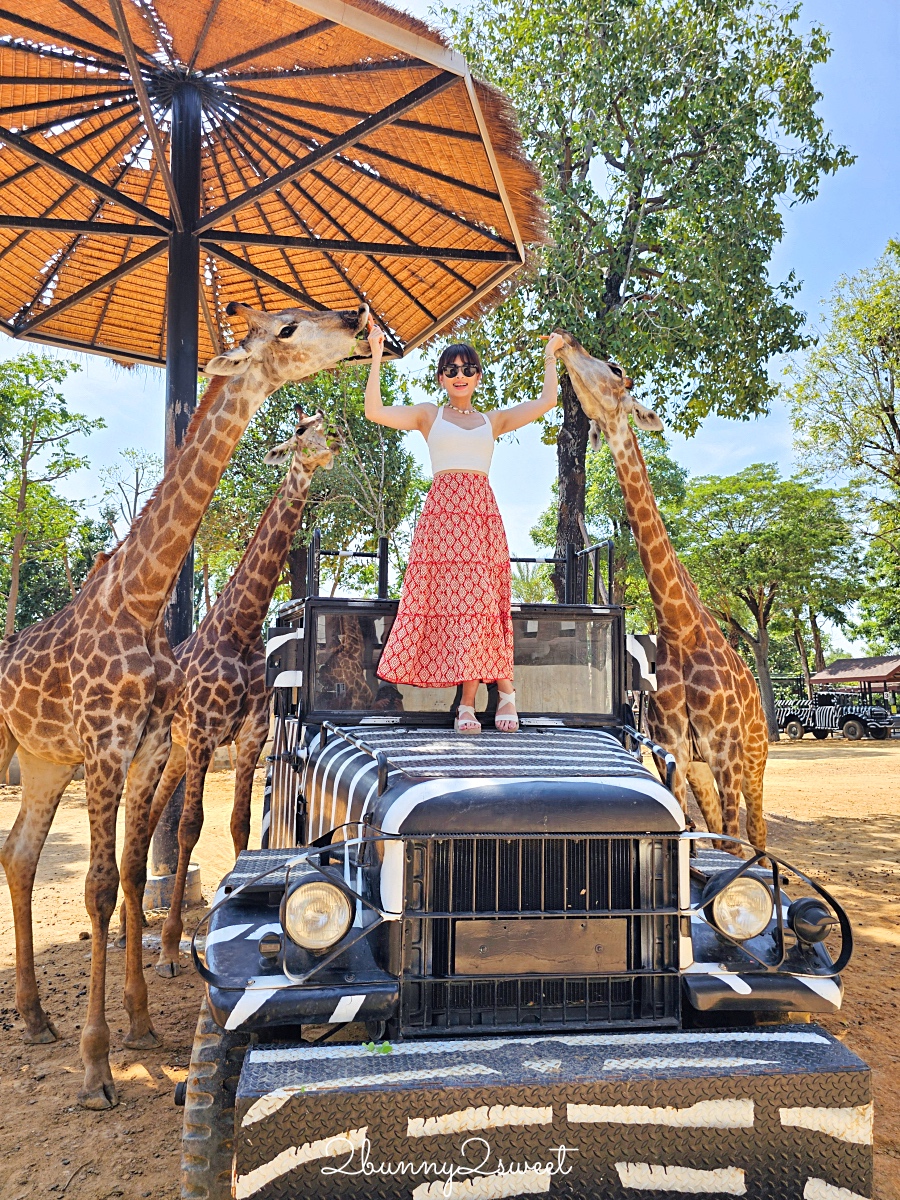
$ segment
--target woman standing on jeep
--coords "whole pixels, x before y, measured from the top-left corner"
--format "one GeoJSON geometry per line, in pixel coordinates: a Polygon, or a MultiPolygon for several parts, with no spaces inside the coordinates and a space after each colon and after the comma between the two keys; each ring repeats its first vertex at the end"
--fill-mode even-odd
{"type": "Polygon", "coordinates": [[[443,350],[437,366],[437,382],[447,395],[447,404],[421,403],[411,406],[384,406],[380,393],[380,370],[385,334],[373,325],[368,336],[373,359],[365,395],[365,416],[375,423],[401,430],[419,430],[427,441],[434,478],[414,534],[396,619],[379,662],[378,676],[390,682],[430,688],[463,685],[454,728],[461,734],[479,734],[474,704],[479,681],[497,682],[499,697],[494,726],[504,732],[515,732],[519,726],[513,679],[513,645],[509,553],[503,525],[488,478],[495,439],[541,418],[557,404],[556,354],[563,340],[552,334],[546,345],[544,383],[540,398],[505,409],[481,413],[472,408],[472,397],[483,376],[478,353],[469,344],[453,344],[443,350]]]}

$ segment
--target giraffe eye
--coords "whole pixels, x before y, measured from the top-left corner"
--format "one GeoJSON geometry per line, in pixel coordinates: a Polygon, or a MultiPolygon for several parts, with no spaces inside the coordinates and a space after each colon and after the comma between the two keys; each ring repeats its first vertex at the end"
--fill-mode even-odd
{"type": "Polygon", "coordinates": [[[623,374],[621,368],[615,365],[610,364],[610,369],[617,377],[622,378],[623,374]]]}
{"type": "Polygon", "coordinates": [[[291,337],[298,327],[295,323],[284,327],[280,330],[277,336],[281,339],[285,339],[291,337]]]}

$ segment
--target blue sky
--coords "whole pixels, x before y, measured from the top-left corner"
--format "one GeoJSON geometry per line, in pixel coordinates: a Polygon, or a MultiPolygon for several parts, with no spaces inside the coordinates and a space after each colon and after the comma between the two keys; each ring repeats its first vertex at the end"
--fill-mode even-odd
{"type": "MultiPolygon", "coordinates": [[[[819,109],[837,141],[845,143],[857,157],[855,165],[823,181],[819,196],[812,204],[785,209],[786,235],[771,264],[773,278],[782,278],[792,269],[804,283],[798,303],[814,328],[822,302],[839,278],[874,263],[891,237],[900,235],[897,195],[900,190],[900,134],[897,62],[900,58],[900,6],[893,0],[806,0],[803,11],[806,23],[820,22],[831,34],[833,57],[818,73],[818,85],[824,96],[819,109]]],[[[92,416],[104,416],[108,428],[93,437],[87,450],[94,469],[113,460],[120,447],[134,446],[159,451],[162,443],[163,380],[160,372],[150,369],[127,372],[93,356],[83,356],[83,370],[66,385],[73,407],[92,416]]],[[[672,436],[673,454],[693,473],[728,474],[757,461],[777,461],[786,472],[793,468],[790,425],[780,401],[768,417],[747,423],[708,419],[693,439],[672,436]]],[[[492,478],[514,552],[527,553],[530,546],[528,531],[549,500],[551,483],[555,475],[555,448],[541,445],[536,430],[526,429],[516,441],[498,445],[492,478]]],[[[72,498],[94,496],[98,490],[92,470],[71,481],[72,498]]],[[[411,435],[411,448],[427,467],[424,445],[418,435],[411,435]]],[[[428,3],[415,0],[404,7],[427,18],[428,3]]],[[[0,343],[0,356],[9,357],[20,349],[4,339],[0,343]]]]}

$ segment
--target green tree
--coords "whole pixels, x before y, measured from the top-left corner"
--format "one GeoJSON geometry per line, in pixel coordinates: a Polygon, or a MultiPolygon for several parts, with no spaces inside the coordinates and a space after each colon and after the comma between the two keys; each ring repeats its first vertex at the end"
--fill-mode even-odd
{"type": "MultiPolygon", "coordinates": [[[[342,444],[331,471],[318,471],[313,480],[300,529],[287,564],[290,594],[303,595],[305,548],[315,527],[322,528],[323,546],[342,551],[375,549],[379,535],[389,536],[402,524],[414,492],[418,474],[413,457],[405,450],[402,432],[371,424],[364,417],[365,367],[344,367],[339,371],[322,373],[309,381],[286,385],[270,398],[254,418],[234,454],[198,533],[199,588],[206,589],[205,604],[212,601],[212,589],[218,590],[237,563],[284,471],[264,465],[267,450],[292,436],[296,421],[295,405],[307,413],[322,409],[329,431],[339,436],[342,444]]],[[[335,588],[340,579],[361,590],[371,590],[375,583],[374,568],[347,566],[353,560],[324,558],[322,574],[335,588]]],[[[402,402],[402,386],[395,368],[389,367],[383,372],[383,390],[388,402],[402,402]]]]}
{"type": "Polygon", "coordinates": [[[775,464],[757,464],[729,477],[707,476],[690,481],[682,510],[683,556],[705,602],[727,630],[742,641],[752,654],[771,736],[777,738],[770,660],[773,634],[790,632],[794,611],[810,601],[827,578],[842,579],[844,602],[848,604],[859,594],[858,563],[854,533],[852,495],[845,489],[822,488],[802,476],[783,480],[775,464]]]}
{"type": "Polygon", "coordinates": [[[512,598],[520,602],[529,603],[549,602],[555,599],[550,573],[546,564],[516,563],[513,567],[511,577],[512,598]]]}
{"type": "Polygon", "coordinates": [[[900,244],[893,241],[875,267],[838,281],[824,314],[824,330],[802,363],[789,369],[794,381],[789,393],[797,450],[812,467],[823,473],[850,472],[900,511],[900,263],[900,244]]]}
{"type": "Polygon", "coordinates": [[[839,281],[824,312],[824,329],[814,349],[791,372],[794,381],[789,393],[798,455],[820,472],[850,474],[867,497],[871,547],[866,559],[868,583],[860,602],[861,622],[859,630],[874,650],[900,645],[900,456],[900,244],[893,241],[875,266],[839,281]]]}
{"type": "MultiPolygon", "coordinates": [[[[482,0],[472,8],[443,10],[457,42],[476,68],[504,89],[517,109],[527,148],[544,175],[553,241],[514,298],[483,323],[477,336],[489,346],[496,372],[488,384],[510,399],[535,388],[540,349],[532,331],[561,326],[575,334],[592,353],[620,360],[641,383],[642,400],[667,414],[674,427],[691,434],[709,412],[743,419],[766,412],[776,389],[766,373],[771,355],[803,346],[803,315],[791,304],[799,285],[792,273],[780,284],[770,279],[770,259],[783,234],[783,206],[814,199],[821,176],[853,161],[846,148],[835,146],[818,113],[813,73],[830,55],[827,35],[819,25],[800,32],[800,4],[781,5],[765,0],[589,0],[482,0]]],[[[564,378],[558,447],[559,501],[556,549],[577,541],[584,500],[587,423],[569,382],[564,378]]]]}
{"type": "Polygon", "coordinates": [[[871,537],[865,560],[866,586],[859,603],[859,620],[854,632],[866,639],[870,655],[900,654],[900,518],[885,512],[880,531],[871,537]]]}
{"type": "MultiPolygon", "coordinates": [[[[34,554],[43,558],[47,553],[51,513],[61,519],[63,508],[51,504],[52,484],[89,464],[87,459],[70,450],[71,438],[105,427],[105,422],[70,412],[64,395],[56,387],[80,367],[74,363],[30,352],[0,363],[0,461],[5,499],[3,521],[9,540],[9,564],[5,624],[6,635],[15,630],[22,565],[34,554]]],[[[65,543],[71,528],[56,539],[57,546],[65,543]]]]}
{"type": "MultiPolygon", "coordinates": [[[[638,553],[627,517],[624,499],[607,442],[601,441],[596,452],[588,454],[586,462],[585,517],[587,535],[591,543],[611,538],[613,542],[613,603],[625,605],[630,611],[628,625],[636,631],[656,630],[655,615],[638,553]]],[[[678,515],[684,499],[688,473],[670,455],[667,442],[660,435],[636,432],[647,467],[649,479],[661,513],[674,543],[679,544],[678,515]]],[[[555,546],[557,518],[556,505],[552,503],[541,515],[530,535],[538,546],[551,548],[555,546]]],[[[558,496],[558,486],[554,482],[553,495],[558,496]]]]}
{"type": "Polygon", "coordinates": [[[116,460],[100,469],[98,475],[103,487],[101,502],[111,524],[112,531],[117,538],[125,535],[162,475],[164,466],[162,456],[142,449],[126,448],[120,450],[116,460]]]}
{"type": "MultiPolygon", "coordinates": [[[[61,526],[69,531],[64,541],[55,540],[46,545],[44,554],[33,552],[22,563],[15,625],[20,629],[51,615],[66,605],[78,592],[93,564],[97,553],[108,548],[113,538],[106,518],[94,519],[83,516],[77,507],[57,497],[56,502],[61,510],[61,526]]],[[[2,530],[0,530],[0,587],[8,588],[9,559],[2,543],[2,530]]]]}

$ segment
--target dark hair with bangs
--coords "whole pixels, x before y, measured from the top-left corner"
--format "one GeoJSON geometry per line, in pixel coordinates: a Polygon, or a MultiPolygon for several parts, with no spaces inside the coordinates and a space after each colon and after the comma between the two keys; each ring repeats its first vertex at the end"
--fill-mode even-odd
{"type": "Polygon", "coordinates": [[[465,343],[447,345],[440,355],[437,366],[437,376],[442,375],[446,367],[452,364],[457,357],[461,358],[464,365],[473,365],[477,367],[479,373],[483,373],[482,363],[478,353],[472,345],[465,343]]]}

